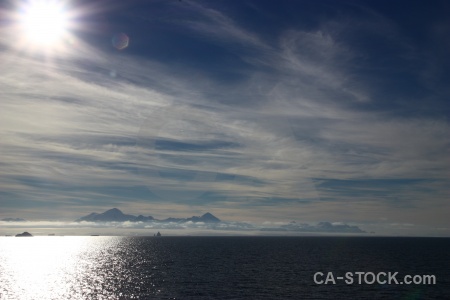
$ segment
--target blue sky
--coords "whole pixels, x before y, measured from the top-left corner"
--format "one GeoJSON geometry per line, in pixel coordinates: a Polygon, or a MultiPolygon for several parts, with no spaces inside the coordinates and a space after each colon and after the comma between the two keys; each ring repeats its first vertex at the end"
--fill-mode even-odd
{"type": "Polygon", "coordinates": [[[151,215],[158,218],[198,215],[210,211],[223,220],[257,222],[321,221],[346,222],[387,234],[450,235],[449,204],[450,147],[449,98],[450,3],[443,1],[162,1],[65,1],[64,6],[71,19],[67,35],[58,46],[25,42],[17,21],[19,7],[13,2],[2,2],[0,52],[0,217],[19,217],[31,220],[73,220],[88,213],[118,207],[127,213],[151,215]],[[111,42],[122,33],[129,37],[129,45],[120,51],[111,42]]]}

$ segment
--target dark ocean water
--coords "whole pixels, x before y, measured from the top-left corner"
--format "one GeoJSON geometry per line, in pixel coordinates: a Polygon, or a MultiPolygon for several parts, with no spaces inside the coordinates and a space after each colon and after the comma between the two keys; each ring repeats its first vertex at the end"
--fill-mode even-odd
{"type": "Polygon", "coordinates": [[[450,239],[438,238],[288,237],[59,237],[8,238],[0,238],[0,299],[353,299],[450,299],[450,239]],[[436,275],[436,285],[357,284],[357,274],[353,285],[337,279],[336,284],[318,285],[312,280],[316,272],[332,272],[336,276],[344,276],[346,272],[399,272],[396,278],[401,282],[404,275],[436,275]]]}

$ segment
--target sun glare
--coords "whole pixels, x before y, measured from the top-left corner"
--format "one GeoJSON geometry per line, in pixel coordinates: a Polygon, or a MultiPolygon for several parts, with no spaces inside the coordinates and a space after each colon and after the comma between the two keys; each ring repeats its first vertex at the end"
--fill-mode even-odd
{"type": "Polygon", "coordinates": [[[68,19],[63,6],[60,2],[48,0],[35,0],[27,3],[21,15],[21,24],[23,28],[26,40],[37,46],[49,46],[53,47],[60,43],[66,32],[68,19]]]}

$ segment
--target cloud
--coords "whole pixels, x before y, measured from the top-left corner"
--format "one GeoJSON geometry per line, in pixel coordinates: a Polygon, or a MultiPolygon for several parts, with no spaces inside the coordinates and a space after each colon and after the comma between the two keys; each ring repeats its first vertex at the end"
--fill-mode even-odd
{"type": "MultiPolygon", "coordinates": [[[[362,216],[349,215],[347,220],[376,219],[384,212],[401,207],[441,211],[448,196],[450,129],[447,118],[422,115],[412,107],[418,114],[404,114],[385,104],[390,101],[402,108],[397,99],[400,89],[379,87],[383,80],[372,80],[365,70],[374,67],[367,55],[338,24],[344,24],[339,19],[323,22],[315,28],[280,28],[278,39],[270,40],[246,28],[232,17],[214,8],[188,1],[186,6],[198,16],[188,23],[190,32],[207,38],[210,43],[221,45],[240,59],[231,65],[240,71],[239,80],[230,82],[209,76],[209,68],[163,64],[148,58],[107,53],[90,47],[74,56],[50,62],[10,50],[1,52],[0,59],[8,64],[1,70],[0,137],[0,189],[3,193],[0,203],[5,213],[19,211],[21,203],[30,209],[23,218],[36,212],[49,216],[67,205],[75,209],[73,214],[83,209],[124,205],[141,208],[146,205],[160,209],[174,205],[187,210],[200,206],[241,214],[243,219],[267,219],[266,214],[279,221],[313,212],[310,221],[330,220],[342,212],[338,205],[362,207],[362,216]]],[[[353,31],[372,33],[377,28],[390,33],[385,40],[393,41],[401,34],[390,22],[371,14],[371,21],[353,31]]],[[[399,39],[395,47],[408,48],[407,40],[399,39]]],[[[445,222],[440,218],[420,222],[445,222]]],[[[423,101],[418,95],[411,103],[423,101]]],[[[349,24],[361,24],[349,18],[349,24]]],[[[414,214],[405,213],[409,219],[414,214]]]]}
{"type": "Polygon", "coordinates": [[[132,222],[128,221],[124,222],[88,222],[84,221],[80,222],[43,221],[28,221],[22,222],[0,221],[3,229],[14,229],[23,228],[32,230],[33,229],[78,229],[93,229],[97,228],[118,229],[140,229],[145,230],[149,229],[168,230],[189,230],[194,229],[220,231],[238,231],[242,230],[246,231],[259,229],[258,227],[249,223],[237,222],[206,223],[202,222],[193,222],[191,221],[182,223],[172,222],[132,222]]]}
{"type": "Polygon", "coordinates": [[[190,1],[185,1],[189,4],[189,9],[199,16],[204,17],[197,20],[188,22],[187,23],[194,32],[206,34],[209,38],[213,39],[218,43],[240,44],[243,47],[250,47],[259,52],[266,50],[270,50],[270,47],[265,43],[254,33],[244,29],[237,24],[237,22],[225,14],[211,7],[207,7],[206,5],[202,5],[198,2],[190,1]]]}
{"type": "MultiPolygon", "coordinates": [[[[201,230],[205,232],[209,231],[210,234],[233,231],[234,232],[245,231],[262,231],[266,232],[273,231],[310,232],[335,233],[365,233],[357,227],[344,224],[338,224],[326,222],[321,222],[316,225],[310,225],[306,223],[298,223],[292,222],[288,224],[284,224],[279,222],[274,223],[275,226],[267,227],[270,222],[266,222],[262,225],[243,222],[226,222],[214,223],[194,222],[190,221],[181,223],[175,222],[161,222],[157,221],[143,222],[132,222],[128,221],[122,222],[88,222],[84,221],[80,222],[41,221],[10,222],[0,221],[0,225],[2,225],[3,231],[18,230],[22,229],[33,230],[40,230],[44,229],[59,232],[59,230],[70,229],[75,230],[79,229],[84,231],[91,229],[109,229],[111,233],[118,229],[124,229],[141,230],[141,234],[146,234],[150,230],[165,230],[170,234],[171,231],[184,231],[201,230]]],[[[397,226],[397,223],[392,226],[397,226]]]]}

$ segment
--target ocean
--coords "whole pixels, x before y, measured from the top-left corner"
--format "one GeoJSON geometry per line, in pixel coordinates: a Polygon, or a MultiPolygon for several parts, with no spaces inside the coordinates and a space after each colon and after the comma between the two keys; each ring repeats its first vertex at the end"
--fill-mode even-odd
{"type": "Polygon", "coordinates": [[[69,237],[50,236],[46,237],[0,237],[0,299],[237,299],[450,299],[450,238],[350,237],[190,237],[69,237]],[[434,275],[435,284],[428,284],[422,275],[434,275]],[[405,275],[411,275],[418,284],[406,284],[405,275]],[[399,283],[393,280],[388,284],[389,271],[399,283]],[[352,278],[353,282],[345,282],[337,277],[352,278]],[[372,282],[377,275],[377,282],[372,282]],[[385,281],[382,285],[378,281],[385,281]]]}

